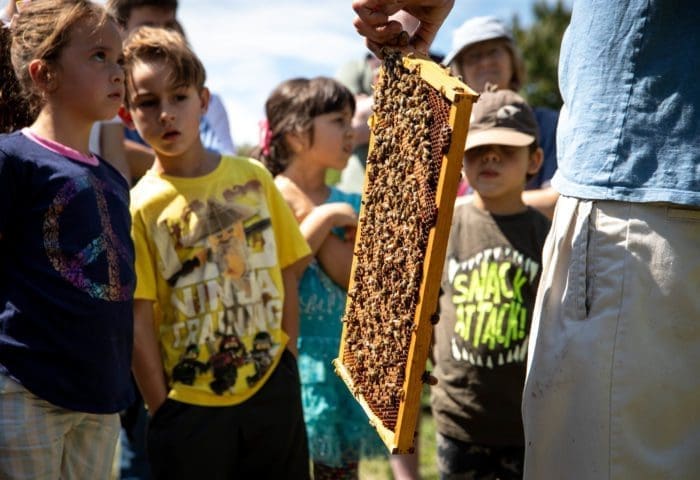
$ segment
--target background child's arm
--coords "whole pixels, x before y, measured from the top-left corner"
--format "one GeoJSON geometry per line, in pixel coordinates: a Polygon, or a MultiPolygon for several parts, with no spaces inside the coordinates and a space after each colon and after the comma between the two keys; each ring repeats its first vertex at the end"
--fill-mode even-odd
{"type": "Polygon", "coordinates": [[[325,204],[314,208],[300,224],[300,228],[318,261],[326,274],[336,283],[345,289],[348,287],[354,243],[354,238],[348,238],[342,239],[331,232],[333,228],[342,227],[353,232],[357,224],[357,215],[350,204],[337,202],[325,204]]]}
{"type": "Polygon", "coordinates": [[[321,246],[316,256],[323,270],[333,281],[346,290],[348,289],[354,249],[354,235],[346,235],[346,239],[342,239],[334,235],[328,235],[326,239],[321,246]]]}
{"type": "Polygon", "coordinates": [[[134,343],[132,369],[135,379],[150,414],[154,414],[166,399],[168,391],[157,336],[154,326],[153,301],[136,299],[134,303],[134,343]]]}
{"type": "Polygon", "coordinates": [[[137,142],[125,138],[124,143],[124,147],[126,158],[132,181],[143,176],[146,172],[154,163],[155,156],[152,150],[148,147],[137,142]]]}
{"type": "Polygon", "coordinates": [[[127,160],[124,148],[124,125],[120,122],[101,122],[98,124],[99,132],[100,154],[106,160],[122,174],[130,186],[133,185],[131,172],[127,160]]]}
{"type": "Polygon", "coordinates": [[[297,340],[299,333],[299,309],[298,286],[299,278],[308,264],[308,257],[305,257],[286,267],[281,270],[284,289],[284,300],[282,314],[282,328],[289,338],[287,347],[296,357],[298,353],[297,348],[297,340]]]}
{"type": "Polygon", "coordinates": [[[552,220],[556,203],[559,196],[558,192],[551,186],[545,188],[530,190],[524,190],[522,194],[523,202],[527,205],[537,209],[548,218],[552,220]]]}
{"type": "Polygon", "coordinates": [[[300,230],[307,241],[311,249],[314,256],[318,253],[322,245],[330,235],[332,229],[338,227],[353,227],[357,225],[357,215],[350,204],[339,202],[322,204],[314,208],[300,221],[300,230]]]}

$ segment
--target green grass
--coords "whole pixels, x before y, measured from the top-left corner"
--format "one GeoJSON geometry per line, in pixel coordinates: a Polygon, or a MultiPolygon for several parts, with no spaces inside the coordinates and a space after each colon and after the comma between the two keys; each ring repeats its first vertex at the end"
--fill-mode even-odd
{"type": "MultiPolygon", "coordinates": [[[[424,387],[421,403],[422,407],[421,409],[420,420],[418,444],[419,464],[419,472],[421,480],[437,480],[439,476],[436,463],[436,451],[435,428],[434,422],[429,407],[429,394],[428,387],[424,387]]],[[[391,468],[388,459],[373,459],[371,460],[361,460],[359,468],[359,476],[360,480],[389,480],[393,479],[391,468]]]]}

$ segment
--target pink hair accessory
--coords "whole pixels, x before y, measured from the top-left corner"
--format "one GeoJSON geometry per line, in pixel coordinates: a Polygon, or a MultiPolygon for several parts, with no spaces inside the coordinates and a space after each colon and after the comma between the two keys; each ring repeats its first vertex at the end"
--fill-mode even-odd
{"type": "Polygon", "coordinates": [[[267,119],[259,121],[259,144],[261,151],[263,155],[269,155],[270,151],[270,145],[272,137],[272,133],[267,119]]]}

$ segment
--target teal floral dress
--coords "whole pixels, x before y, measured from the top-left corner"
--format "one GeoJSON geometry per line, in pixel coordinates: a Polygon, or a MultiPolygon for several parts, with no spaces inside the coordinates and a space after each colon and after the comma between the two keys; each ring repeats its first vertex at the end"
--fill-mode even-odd
{"type": "MultiPolygon", "coordinates": [[[[341,318],[345,309],[346,291],[330,279],[315,259],[303,274],[299,287],[300,313],[300,333],[298,341],[299,355],[299,366],[302,388],[302,401],[308,437],[310,456],[314,462],[337,468],[358,461],[360,457],[368,457],[387,454],[376,431],[369,425],[367,416],[334,370],[332,362],[338,356],[341,332],[341,318]]],[[[351,204],[357,212],[360,207],[360,195],[346,193],[331,187],[331,193],[325,203],[344,202],[351,204]]]]}

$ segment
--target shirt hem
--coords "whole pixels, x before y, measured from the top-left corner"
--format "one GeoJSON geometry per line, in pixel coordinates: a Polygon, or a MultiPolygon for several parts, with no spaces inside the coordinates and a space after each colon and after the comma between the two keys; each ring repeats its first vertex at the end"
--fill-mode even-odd
{"type": "Polygon", "coordinates": [[[700,192],[659,188],[634,188],[618,186],[607,187],[601,186],[584,185],[568,181],[558,174],[553,181],[553,186],[562,195],[570,197],[593,200],[609,200],[642,203],[654,203],[663,202],[681,205],[700,206],[700,192]]]}
{"type": "Polygon", "coordinates": [[[256,385],[255,387],[248,390],[244,393],[225,396],[219,396],[203,390],[179,391],[174,387],[169,391],[168,398],[181,402],[194,405],[208,407],[222,407],[238,405],[243,403],[249,399],[259,391],[267,382],[278,367],[283,353],[285,349],[281,349],[272,364],[263,377],[256,385]]]}

